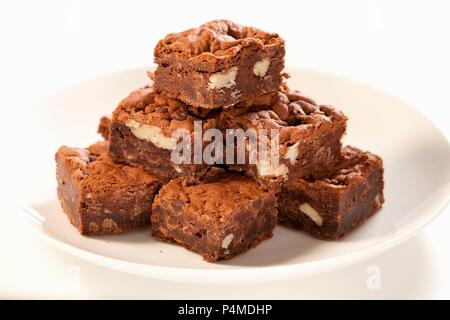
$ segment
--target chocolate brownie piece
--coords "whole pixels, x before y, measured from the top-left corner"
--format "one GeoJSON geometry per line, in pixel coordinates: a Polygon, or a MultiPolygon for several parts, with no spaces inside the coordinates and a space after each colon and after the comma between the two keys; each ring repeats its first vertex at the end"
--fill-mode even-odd
{"type": "MultiPolygon", "coordinates": [[[[210,115],[210,110],[198,108],[193,108],[176,99],[170,98],[163,94],[155,92],[152,86],[147,86],[133,92],[121,102],[113,113],[111,125],[109,153],[116,161],[142,167],[149,169],[162,180],[167,181],[176,175],[184,176],[193,181],[197,181],[202,176],[211,170],[210,163],[194,160],[194,142],[199,141],[201,151],[205,143],[194,135],[195,122],[201,131],[216,127],[216,116],[210,115]],[[190,157],[186,151],[187,162],[173,161],[172,154],[180,140],[174,137],[173,133],[180,129],[187,133],[189,139],[183,140],[188,142],[190,157]]],[[[220,164],[221,160],[216,162],[220,164]]]]}
{"type": "Polygon", "coordinates": [[[284,185],[282,190],[279,194],[279,222],[284,225],[302,229],[316,237],[332,240],[341,238],[355,228],[380,209],[384,202],[383,189],[384,185],[383,176],[383,163],[381,158],[368,152],[364,152],[356,148],[346,146],[342,151],[342,158],[336,169],[325,178],[316,180],[296,179],[290,179],[284,185]]]}
{"type": "Polygon", "coordinates": [[[281,91],[253,98],[221,112],[218,122],[223,129],[235,129],[227,132],[226,144],[230,143],[239,130],[250,133],[254,132],[258,137],[258,142],[265,146],[268,151],[266,158],[261,157],[262,153],[252,160],[250,156],[252,151],[261,151],[260,145],[249,144],[250,138],[246,143],[245,164],[239,164],[235,157],[235,165],[229,165],[230,169],[242,171],[264,183],[276,181],[281,182],[286,179],[296,179],[302,177],[316,177],[327,171],[339,158],[341,146],[341,139],[346,130],[347,117],[340,111],[331,106],[319,105],[309,98],[304,96],[297,91],[290,90],[285,86],[281,91]],[[276,151],[271,158],[270,150],[276,151]],[[263,136],[269,137],[264,141],[263,136]],[[277,149],[270,146],[279,147],[277,149]]]}
{"type": "Polygon", "coordinates": [[[111,121],[111,117],[109,116],[102,116],[99,123],[97,131],[105,140],[108,140],[109,138],[110,126],[111,121]]]}
{"type": "Polygon", "coordinates": [[[278,34],[265,32],[255,28],[243,26],[227,20],[215,20],[184,32],[169,34],[158,43],[154,51],[155,61],[158,65],[155,75],[155,87],[159,90],[164,90],[169,95],[192,105],[211,109],[225,107],[232,105],[249,98],[277,90],[283,79],[284,58],[285,52],[284,41],[278,34]]]}
{"type": "Polygon", "coordinates": [[[69,218],[70,222],[84,235],[94,235],[118,233],[125,232],[146,227],[150,224],[151,205],[154,197],[160,187],[160,182],[149,173],[138,168],[114,163],[107,153],[107,142],[99,142],[85,149],[60,147],[56,154],[58,188],[57,193],[63,209],[69,218]]]}
{"type": "Polygon", "coordinates": [[[174,242],[202,255],[205,260],[212,261],[231,258],[255,246],[263,240],[271,237],[277,222],[276,196],[272,193],[263,190],[253,179],[233,173],[225,173],[208,182],[195,185],[186,185],[186,181],[182,178],[176,178],[163,187],[155,198],[152,209],[152,235],[163,241],[174,242]]]}

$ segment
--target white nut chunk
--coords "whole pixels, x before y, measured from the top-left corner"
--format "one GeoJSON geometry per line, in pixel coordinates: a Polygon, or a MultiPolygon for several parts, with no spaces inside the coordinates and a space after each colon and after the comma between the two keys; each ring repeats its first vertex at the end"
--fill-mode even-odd
{"type": "Polygon", "coordinates": [[[134,120],[130,120],[126,122],[126,126],[129,127],[133,134],[139,139],[151,142],[156,146],[160,148],[171,150],[175,148],[177,143],[176,139],[169,137],[165,136],[162,132],[161,128],[155,126],[144,124],[140,124],[134,120]]]}
{"type": "Polygon", "coordinates": [[[253,69],[253,74],[258,77],[262,77],[266,76],[268,70],[270,65],[270,58],[266,57],[255,63],[253,69]]]}
{"type": "Polygon", "coordinates": [[[382,199],[381,201],[382,197],[381,194],[377,194],[375,198],[375,205],[376,203],[377,207],[381,207],[382,203],[382,199]]]}
{"type": "Polygon", "coordinates": [[[209,78],[208,88],[211,89],[215,89],[217,90],[225,88],[230,88],[235,86],[237,82],[235,82],[238,71],[238,67],[234,66],[226,70],[212,74],[209,78]]]}
{"type": "Polygon", "coordinates": [[[118,231],[119,229],[117,223],[113,220],[109,218],[105,218],[107,219],[104,219],[102,225],[103,231],[110,232],[118,231]]]}
{"type": "Polygon", "coordinates": [[[259,176],[263,177],[274,176],[276,177],[281,176],[285,178],[289,172],[289,170],[286,165],[282,164],[276,164],[272,162],[274,161],[258,161],[256,164],[257,171],[259,176]]]}
{"type": "Polygon", "coordinates": [[[289,160],[292,166],[296,164],[299,151],[298,152],[299,142],[298,142],[293,145],[287,148],[287,151],[284,157],[284,159],[289,160]]]}
{"type": "Polygon", "coordinates": [[[233,236],[232,232],[231,234],[229,234],[223,239],[222,244],[222,248],[224,249],[228,249],[228,248],[232,241],[234,236],[233,236]]]}
{"type": "Polygon", "coordinates": [[[323,219],[316,210],[307,203],[304,203],[299,206],[299,210],[306,215],[314,222],[317,224],[315,225],[321,226],[323,222],[323,219]]]}

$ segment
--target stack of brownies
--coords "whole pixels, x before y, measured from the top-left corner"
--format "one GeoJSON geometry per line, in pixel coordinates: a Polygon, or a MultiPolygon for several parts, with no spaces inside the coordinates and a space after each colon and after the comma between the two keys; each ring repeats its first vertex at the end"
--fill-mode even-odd
{"type": "Polygon", "coordinates": [[[158,43],[154,51],[157,68],[150,84],[131,93],[118,105],[111,117],[101,118],[99,129],[105,140],[84,149],[61,147],[56,154],[59,199],[72,224],[84,235],[120,233],[150,227],[152,235],[159,240],[178,244],[200,254],[208,261],[232,258],[270,237],[277,223],[302,230],[322,239],[338,239],[357,227],[383,205],[383,165],[380,157],[349,146],[343,147],[340,141],[346,130],[347,117],[333,106],[317,104],[311,99],[287,87],[283,70],[285,50],[283,39],[278,35],[224,20],[216,20],[194,29],[168,35],[158,43]],[[276,141],[276,159],[254,157],[254,149],[276,141]],[[242,146],[238,140],[238,132],[254,132],[260,140],[255,145],[247,135],[242,146]]]}

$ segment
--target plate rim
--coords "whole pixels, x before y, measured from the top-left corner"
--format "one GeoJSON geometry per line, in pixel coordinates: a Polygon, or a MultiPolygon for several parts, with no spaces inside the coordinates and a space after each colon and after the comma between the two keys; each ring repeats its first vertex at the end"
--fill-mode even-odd
{"type": "MultiPolygon", "coordinates": [[[[221,284],[269,282],[299,278],[319,274],[343,267],[381,253],[402,243],[410,238],[436,218],[450,202],[450,199],[439,204],[437,210],[428,210],[428,214],[422,218],[422,222],[410,227],[408,231],[400,233],[393,237],[386,236],[385,240],[373,245],[339,256],[321,259],[309,262],[296,263],[288,266],[275,266],[235,267],[228,269],[211,269],[158,266],[118,259],[82,249],[46,234],[34,218],[29,218],[29,211],[37,211],[30,206],[22,203],[15,203],[7,212],[16,212],[15,217],[22,217],[21,221],[39,237],[52,246],[60,250],[83,260],[118,271],[149,278],[188,283],[214,283],[221,284]],[[33,222],[25,222],[24,214],[33,222]],[[262,277],[263,275],[272,277],[270,278],[262,277]]],[[[446,189],[450,190],[448,184],[446,189]]]]}

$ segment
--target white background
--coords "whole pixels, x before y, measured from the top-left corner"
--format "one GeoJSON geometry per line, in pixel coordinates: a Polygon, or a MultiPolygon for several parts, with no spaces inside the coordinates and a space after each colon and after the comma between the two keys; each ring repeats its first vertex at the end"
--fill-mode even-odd
{"type": "MultiPolygon", "coordinates": [[[[16,148],[27,148],[14,143],[16,136],[25,137],[31,133],[21,126],[21,117],[26,117],[37,98],[48,95],[62,87],[82,80],[113,71],[150,65],[152,61],[152,51],[156,41],[169,32],[180,31],[215,18],[226,18],[280,33],[287,41],[287,64],[334,73],[377,87],[403,99],[424,113],[450,138],[450,98],[450,6],[448,1],[238,1],[73,1],[2,1],[0,5],[0,91],[2,116],[1,123],[1,175],[20,174],[20,168],[10,166],[16,148]]],[[[53,249],[28,233],[15,221],[2,212],[0,216],[0,298],[236,298],[450,298],[449,211],[448,207],[437,219],[417,236],[398,247],[368,261],[323,275],[281,283],[239,286],[212,286],[189,285],[143,279],[94,266],[53,249]],[[381,272],[381,288],[372,290],[367,287],[368,267],[376,265],[381,272]]],[[[3,185],[0,180],[2,197],[11,197],[7,192],[21,187],[3,185]]]]}

